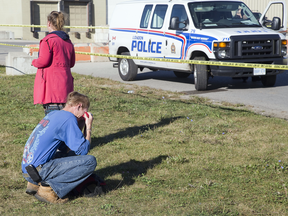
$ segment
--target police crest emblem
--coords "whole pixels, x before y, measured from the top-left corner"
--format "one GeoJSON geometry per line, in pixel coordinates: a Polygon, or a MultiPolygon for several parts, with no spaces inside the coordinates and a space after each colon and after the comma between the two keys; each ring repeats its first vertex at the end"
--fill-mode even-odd
{"type": "Polygon", "coordinates": [[[174,54],[176,53],[176,48],[174,44],[175,43],[172,43],[171,48],[171,53],[175,53],[174,54]]]}

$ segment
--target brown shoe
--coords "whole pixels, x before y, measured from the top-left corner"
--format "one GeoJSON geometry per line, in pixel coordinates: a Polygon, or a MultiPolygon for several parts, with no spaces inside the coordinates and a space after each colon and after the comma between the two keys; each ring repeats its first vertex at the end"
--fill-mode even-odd
{"type": "Polygon", "coordinates": [[[67,202],[68,202],[69,199],[68,198],[64,199],[59,198],[58,196],[53,190],[50,186],[43,186],[41,184],[36,194],[35,195],[36,198],[41,201],[44,202],[52,204],[63,204],[67,202]]]}
{"type": "Polygon", "coordinates": [[[26,193],[30,195],[35,195],[37,192],[39,188],[39,185],[35,185],[29,182],[28,181],[27,186],[26,193]]]}

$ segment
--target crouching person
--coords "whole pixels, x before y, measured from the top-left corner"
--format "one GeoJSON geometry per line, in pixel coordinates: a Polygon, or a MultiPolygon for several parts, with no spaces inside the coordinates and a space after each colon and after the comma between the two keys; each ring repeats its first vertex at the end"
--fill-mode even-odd
{"type": "Polygon", "coordinates": [[[42,119],[33,131],[28,140],[25,146],[22,162],[22,170],[23,176],[28,182],[26,193],[35,195],[36,198],[41,201],[54,204],[67,202],[69,199],[64,197],[77,186],[87,179],[91,175],[95,169],[97,164],[95,156],[87,155],[89,150],[91,141],[91,131],[93,119],[91,113],[84,114],[88,109],[90,105],[88,97],[77,92],[69,93],[65,107],[61,110],[54,111],[50,113],[42,119]],[[63,157],[57,157],[57,149],[62,149],[60,147],[66,145],[69,152],[63,157]],[[77,121],[84,115],[85,117],[85,130],[83,134],[79,128],[77,121]]]}

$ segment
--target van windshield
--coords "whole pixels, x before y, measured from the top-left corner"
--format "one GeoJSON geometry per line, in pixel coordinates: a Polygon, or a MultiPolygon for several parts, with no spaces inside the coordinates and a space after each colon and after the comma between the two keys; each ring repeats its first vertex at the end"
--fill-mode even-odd
{"type": "Polygon", "coordinates": [[[221,1],[216,1],[218,2],[212,1],[214,2],[203,2],[189,3],[188,5],[194,24],[196,28],[204,29],[213,28],[223,28],[246,27],[244,28],[251,27],[259,27],[261,26],[257,19],[253,14],[253,13],[245,4],[241,2],[221,1]]]}

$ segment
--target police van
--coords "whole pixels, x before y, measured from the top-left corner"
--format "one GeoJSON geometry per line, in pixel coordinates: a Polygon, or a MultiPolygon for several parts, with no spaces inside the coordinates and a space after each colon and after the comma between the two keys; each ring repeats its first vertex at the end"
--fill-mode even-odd
{"type": "Polygon", "coordinates": [[[264,86],[274,86],[276,79],[276,75],[284,71],[270,69],[221,66],[215,65],[210,66],[206,65],[169,62],[163,61],[154,61],[148,58],[158,58],[182,60],[198,60],[220,62],[279,64],[283,64],[283,60],[287,53],[286,26],[286,8],[285,1],[270,2],[260,19],[255,17],[253,13],[246,4],[238,0],[226,0],[222,1],[210,0],[136,0],[117,4],[111,19],[109,30],[109,53],[113,55],[124,55],[144,57],[148,59],[131,59],[110,57],[111,61],[117,62],[112,65],[118,68],[121,79],[125,81],[131,81],[135,79],[139,70],[146,68],[153,70],[172,70],[177,77],[185,78],[194,73],[195,90],[207,90],[208,77],[219,76],[226,76],[235,78],[260,77],[264,86]],[[277,16],[270,12],[273,7],[277,9],[277,16]]]}

